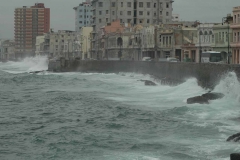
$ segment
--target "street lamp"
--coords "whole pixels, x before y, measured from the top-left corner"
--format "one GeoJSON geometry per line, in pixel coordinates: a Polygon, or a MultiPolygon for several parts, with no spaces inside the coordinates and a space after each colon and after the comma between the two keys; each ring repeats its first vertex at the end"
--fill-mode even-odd
{"type": "Polygon", "coordinates": [[[197,24],[195,25],[199,24],[199,28],[198,26],[199,30],[198,28],[199,42],[199,63],[201,63],[202,56],[202,52],[201,39],[201,35],[203,35],[203,32],[201,30],[201,25],[200,21],[197,20],[196,22],[197,24]]]}
{"type": "Polygon", "coordinates": [[[138,48],[138,62],[140,60],[141,48],[141,41],[140,34],[140,30],[137,32],[139,32],[138,35],[138,42],[137,40],[138,48]]]}
{"type": "Polygon", "coordinates": [[[230,63],[229,60],[230,49],[230,45],[229,32],[230,28],[229,19],[228,18],[230,17],[223,17],[222,20],[222,25],[227,22],[228,26],[228,47],[227,60],[228,65],[230,63]]]}
{"type": "Polygon", "coordinates": [[[122,47],[123,43],[122,34],[123,33],[119,32],[120,36],[117,40],[119,46],[118,59],[119,57],[121,61],[122,53],[122,47]]]}

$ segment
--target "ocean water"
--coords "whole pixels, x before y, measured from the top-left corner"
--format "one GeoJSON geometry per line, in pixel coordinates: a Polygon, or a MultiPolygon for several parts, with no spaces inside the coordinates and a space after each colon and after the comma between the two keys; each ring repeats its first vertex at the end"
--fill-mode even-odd
{"type": "Polygon", "coordinates": [[[231,153],[240,151],[240,143],[226,142],[227,137],[240,131],[239,127],[240,121],[240,86],[235,73],[228,73],[216,87],[213,91],[225,93],[225,97],[220,100],[213,101],[208,105],[195,104],[191,105],[186,105],[186,98],[199,95],[208,91],[198,86],[195,78],[187,79],[185,83],[177,86],[170,86],[162,85],[157,81],[146,75],[131,73],[114,73],[110,74],[96,73],[55,73],[45,72],[37,74],[30,74],[29,71],[47,70],[47,63],[45,57],[25,58],[22,62],[14,62],[0,63],[0,160],[7,160],[46,160],[120,160],[228,160],[231,153]],[[138,79],[146,79],[155,81],[159,85],[154,87],[146,86],[138,79]]]}

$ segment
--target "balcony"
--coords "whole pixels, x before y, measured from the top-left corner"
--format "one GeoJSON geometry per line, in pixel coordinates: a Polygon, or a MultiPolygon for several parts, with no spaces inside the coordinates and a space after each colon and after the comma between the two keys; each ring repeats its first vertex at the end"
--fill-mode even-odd
{"type": "Polygon", "coordinates": [[[240,48],[240,41],[236,42],[231,42],[231,44],[230,44],[232,48],[240,48]]]}
{"type": "Polygon", "coordinates": [[[235,29],[240,29],[240,20],[239,18],[239,23],[234,23],[230,25],[230,28],[235,29]]]}
{"type": "Polygon", "coordinates": [[[236,6],[238,7],[233,7],[233,12],[240,11],[240,6],[236,6]]]}

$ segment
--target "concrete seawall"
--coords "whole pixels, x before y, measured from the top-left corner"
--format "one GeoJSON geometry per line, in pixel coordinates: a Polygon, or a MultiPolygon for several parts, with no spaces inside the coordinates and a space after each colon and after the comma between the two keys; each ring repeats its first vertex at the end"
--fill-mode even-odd
{"type": "Polygon", "coordinates": [[[152,75],[153,76],[166,82],[179,83],[184,82],[187,78],[195,77],[198,81],[200,86],[207,88],[212,88],[217,85],[223,75],[224,76],[226,73],[234,71],[240,79],[240,66],[238,65],[215,64],[211,63],[204,63],[200,64],[196,63],[180,63],[158,62],[154,62],[132,61],[81,61],[63,62],[58,61],[54,62],[49,62],[49,70],[63,72],[71,72],[75,71],[80,72],[98,72],[109,73],[128,72],[132,72],[152,75]]]}

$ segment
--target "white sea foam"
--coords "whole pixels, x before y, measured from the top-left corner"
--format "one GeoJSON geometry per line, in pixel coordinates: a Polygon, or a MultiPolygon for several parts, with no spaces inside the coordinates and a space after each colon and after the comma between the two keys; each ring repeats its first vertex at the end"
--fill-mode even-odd
{"type": "Polygon", "coordinates": [[[0,70],[10,73],[15,74],[24,73],[34,71],[38,71],[47,70],[48,68],[48,61],[46,56],[37,56],[35,57],[28,57],[24,59],[23,60],[18,62],[14,62],[10,61],[5,63],[0,63],[0,70]]]}

